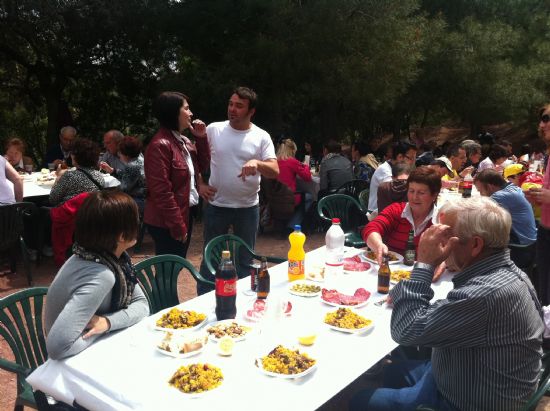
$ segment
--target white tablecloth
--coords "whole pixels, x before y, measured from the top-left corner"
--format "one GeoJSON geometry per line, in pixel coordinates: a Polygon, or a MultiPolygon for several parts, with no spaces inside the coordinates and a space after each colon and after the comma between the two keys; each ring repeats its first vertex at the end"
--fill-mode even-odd
{"type": "MultiPolygon", "coordinates": [[[[23,195],[25,199],[32,197],[43,196],[49,196],[51,189],[53,185],[53,181],[46,184],[40,184],[37,180],[38,177],[42,176],[41,172],[36,172],[31,175],[25,176],[24,180],[23,195]]],[[[108,188],[116,187],[120,185],[120,181],[114,177],[107,174],[102,174],[105,181],[105,187],[108,188]]]]}
{"type": "MultiPolygon", "coordinates": [[[[288,294],[287,263],[270,268],[272,290],[269,299],[288,298],[293,304],[292,316],[263,324],[261,333],[255,328],[245,341],[237,342],[232,357],[220,357],[216,351],[216,343],[210,342],[200,355],[186,359],[176,359],[162,355],[155,350],[155,344],[162,338],[162,333],[153,330],[152,324],[157,316],[150,317],[128,329],[105,337],[75,357],[60,361],[49,360],[27,378],[32,386],[68,403],[76,402],[91,410],[168,410],[200,408],[206,410],[218,409],[237,410],[314,410],[333,397],[397,346],[390,336],[391,309],[372,304],[385,296],[376,293],[376,266],[365,273],[343,274],[341,280],[343,291],[352,291],[361,285],[372,293],[369,304],[357,311],[362,315],[373,320],[375,327],[367,334],[357,335],[330,330],[323,322],[325,313],[336,309],[325,304],[317,297],[309,299],[288,294]],[[317,341],[312,347],[299,347],[318,361],[318,368],[312,373],[299,379],[288,380],[264,376],[254,365],[254,359],[267,353],[279,343],[296,347],[298,335],[312,329],[318,334],[317,341]],[[220,367],[224,375],[224,382],[220,387],[197,398],[192,398],[169,386],[167,381],[180,365],[205,361],[220,367]]],[[[214,322],[215,297],[212,292],[179,305],[184,308],[208,313],[214,322]]],[[[238,282],[237,319],[242,321],[246,306],[254,300],[243,293],[249,286],[249,278],[238,282]]],[[[324,247],[307,254],[306,265],[322,265],[324,260],[324,247]]],[[[443,298],[451,288],[451,283],[446,278],[433,286],[437,297],[443,298]]],[[[356,253],[356,249],[349,249],[348,256],[356,253]]]]}

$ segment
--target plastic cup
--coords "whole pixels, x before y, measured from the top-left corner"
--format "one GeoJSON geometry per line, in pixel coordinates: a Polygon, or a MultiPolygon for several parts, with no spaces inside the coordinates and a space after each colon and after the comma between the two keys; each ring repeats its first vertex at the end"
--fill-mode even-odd
{"type": "Polygon", "coordinates": [[[55,164],[53,163],[48,163],[48,168],[50,172],[53,171],[55,171],[55,164]]]}
{"type": "Polygon", "coordinates": [[[24,165],[25,170],[28,174],[32,174],[33,170],[33,166],[31,165],[24,165]]]}

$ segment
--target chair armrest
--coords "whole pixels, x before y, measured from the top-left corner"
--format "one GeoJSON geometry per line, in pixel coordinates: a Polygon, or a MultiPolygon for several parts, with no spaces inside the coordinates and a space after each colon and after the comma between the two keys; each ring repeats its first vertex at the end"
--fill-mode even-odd
{"type": "Polygon", "coordinates": [[[16,374],[24,378],[26,377],[33,371],[14,362],[8,361],[2,358],[0,358],[0,369],[3,369],[16,374]]]}

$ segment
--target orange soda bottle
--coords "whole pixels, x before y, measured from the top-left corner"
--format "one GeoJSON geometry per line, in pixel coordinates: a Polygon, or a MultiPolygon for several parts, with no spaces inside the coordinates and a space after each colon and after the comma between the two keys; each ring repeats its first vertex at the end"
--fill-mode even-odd
{"type": "Polygon", "coordinates": [[[301,225],[295,225],[294,230],[289,236],[290,248],[288,254],[288,277],[289,281],[293,281],[305,278],[305,252],[303,247],[306,240],[306,235],[301,230],[301,225]]]}

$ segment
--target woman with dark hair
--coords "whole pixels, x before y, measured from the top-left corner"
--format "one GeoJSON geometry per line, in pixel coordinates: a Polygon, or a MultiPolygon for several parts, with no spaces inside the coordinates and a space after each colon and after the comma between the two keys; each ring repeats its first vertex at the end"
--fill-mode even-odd
{"type": "Polygon", "coordinates": [[[59,167],[56,173],[57,178],[50,192],[49,201],[52,206],[58,206],[79,194],[86,192],[100,191],[105,184],[102,174],[98,170],[98,163],[100,150],[98,144],[88,139],[82,138],[75,140],[71,155],[72,163],[75,168],[69,170],[59,167]]]}
{"type": "Polygon", "coordinates": [[[494,144],[491,148],[487,157],[479,163],[478,170],[476,171],[480,172],[486,169],[497,169],[497,171],[502,171],[502,164],[507,160],[508,156],[508,150],[503,146],[496,144],[494,144]]]}
{"type": "Polygon", "coordinates": [[[146,187],[143,156],[140,156],[142,144],[138,138],[130,136],[125,136],[120,142],[118,146],[118,156],[125,165],[124,169],[118,172],[117,176],[121,184],[120,189],[130,195],[136,202],[141,213],[143,213],[146,193],[146,187]]]}
{"type": "Polygon", "coordinates": [[[439,173],[429,166],[420,166],[411,172],[407,180],[407,196],[408,202],[393,203],[380,212],[376,218],[366,225],[362,233],[362,237],[371,250],[375,252],[378,262],[382,263],[382,256],[387,253],[389,249],[398,253],[403,254],[406,248],[407,241],[410,229],[414,231],[415,246],[417,246],[421,234],[432,225],[437,214],[435,203],[441,188],[441,179],[439,173]]]}
{"type": "Polygon", "coordinates": [[[118,190],[91,193],[81,206],[76,217],[73,254],[61,268],[49,288],[45,310],[45,327],[47,334],[46,345],[49,358],[56,360],[74,355],[84,350],[104,333],[128,327],[136,323],[149,314],[149,308],[147,300],[137,281],[133,266],[126,250],[135,244],[139,226],[137,206],[130,196],[118,190]]]}
{"type": "Polygon", "coordinates": [[[193,115],[189,107],[187,95],[177,92],[162,92],[153,103],[153,113],[161,126],[148,145],[145,154],[145,172],[147,188],[147,195],[144,214],[144,221],[154,241],[156,254],[175,254],[185,258],[192,232],[192,214],[199,201],[199,194],[204,194],[204,190],[212,190],[208,186],[204,185],[200,173],[206,171],[210,162],[210,157],[205,124],[199,120],[191,121],[193,115]],[[195,144],[181,133],[188,128],[196,138],[195,144]]]}

